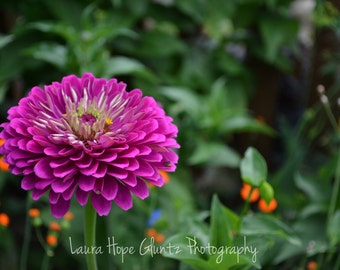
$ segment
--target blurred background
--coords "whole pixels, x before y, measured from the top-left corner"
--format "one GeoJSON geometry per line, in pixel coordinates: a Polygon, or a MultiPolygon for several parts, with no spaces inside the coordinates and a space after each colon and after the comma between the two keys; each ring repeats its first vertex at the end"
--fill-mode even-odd
{"type": "MultiPolygon", "coordinates": [[[[99,220],[99,242],[106,243],[108,236],[114,235],[122,246],[136,246],[155,229],[165,239],[179,232],[194,232],[204,235],[209,224],[209,212],[212,196],[216,193],[224,205],[239,213],[243,203],[240,193],[242,183],[238,167],[246,149],[251,145],[262,154],[268,164],[269,174],[268,180],[274,188],[278,206],[274,215],[297,234],[302,245],[293,248],[274,241],[271,252],[263,256],[261,263],[264,269],[306,269],[308,261],[313,260],[321,254],[339,252],[339,241],[330,242],[338,233],[330,234],[325,224],[337,163],[339,136],[323,107],[329,106],[337,129],[339,116],[340,20],[340,0],[94,0],[15,0],[0,2],[0,120],[5,123],[8,109],[16,104],[33,86],[48,84],[70,74],[81,75],[89,70],[97,77],[116,78],[127,83],[129,89],[140,88],[144,94],[155,97],[179,127],[180,159],[177,172],[169,175],[169,183],[162,189],[151,189],[150,199],[135,202],[136,206],[127,213],[115,207],[108,218],[99,220]],[[328,104],[322,104],[316,87],[320,84],[324,86],[328,104]]],[[[20,177],[11,176],[4,165],[0,173],[0,212],[8,215],[10,223],[0,229],[0,269],[39,269],[49,251],[46,269],[84,268],[84,257],[70,254],[69,235],[78,244],[82,243],[82,209],[76,204],[70,209],[76,218],[67,221],[58,232],[58,244],[44,249],[40,242],[51,230],[49,224],[55,221],[50,215],[47,201],[32,202],[28,193],[20,189],[20,177]],[[40,209],[39,220],[34,223],[28,213],[31,208],[40,209]],[[27,258],[22,254],[29,249],[27,258]]],[[[122,264],[120,257],[104,254],[100,260],[101,269],[193,269],[188,264],[161,256],[149,257],[136,254],[122,264]]],[[[334,269],[335,258],[318,261],[320,269],[334,269]]],[[[340,225],[339,214],[334,223],[340,225]]],[[[259,211],[254,204],[250,210],[259,211]]]]}

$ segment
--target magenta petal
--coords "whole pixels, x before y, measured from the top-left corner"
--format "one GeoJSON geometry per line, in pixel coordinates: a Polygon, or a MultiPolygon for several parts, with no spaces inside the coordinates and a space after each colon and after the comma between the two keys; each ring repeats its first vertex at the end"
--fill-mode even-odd
{"type": "Polygon", "coordinates": [[[146,177],[154,175],[155,171],[154,169],[149,163],[142,160],[138,160],[139,164],[139,168],[136,170],[135,171],[136,175],[146,177]]]}
{"type": "Polygon", "coordinates": [[[91,196],[94,209],[96,210],[99,215],[99,216],[108,215],[111,209],[112,203],[112,201],[109,201],[104,198],[104,197],[93,192],[91,196]]]}
{"type": "Polygon", "coordinates": [[[52,204],[50,206],[52,215],[57,218],[61,218],[66,214],[70,207],[70,200],[63,200],[65,199],[61,196],[60,195],[58,201],[54,204],[50,203],[52,204]]]}
{"type": "Polygon", "coordinates": [[[79,188],[78,188],[76,192],[76,197],[80,205],[82,206],[86,205],[87,201],[88,201],[89,193],[84,191],[79,188]]]}
{"type": "Polygon", "coordinates": [[[55,180],[51,185],[52,190],[57,193],[62,193],[66,191],[72,184],[73,183],[73,179],[66,180],[58,179],[59,180],[55,180]]]}
{"type": "Polygon", "coordinates": [[[82,174],[87,175],[94,175],[96,172],[98,168],[99,164],[99,162],[95,160],[92,160],[92,162],[88,167],[84,168],[82,168],[80,169],[82,174]]]}
{"type": "Polygon", "coordinates": [[[49,199],[50,203],[55,204],[57,203],[59,198],[61,194],[59,193],[55,193],[52,189],[49,193],[49,199]]]}
{"type": "Polygon", "coordinates": [[[122,183],[123,181],[125,185],[126,184],[129,186],[133,187],[137,185],[137,179],[135,174],[131,172],[129,172],[127,177],[123,179],[121,179],[122,183]]]}
{"type": "Polygon", "coordinates": [[[137,185],[136,185],[133,187],[129,187],[129,190],[138,197],[142,199],[144,199],[148,197],[149,195],[149,191],[147,185],[143,180],[139,179],[137,179],[137,185]]]}
{"type": "Polygon", "coordinates": [[[117,205],[124,210],[127,210],[131,208],[133,203],[132,198],[132,197],[129,190],[125,187],[123,185],[119,184],[118,186],[119,188],[116,196],[114,200],[117,205]]]}
{"type": "Polygon", "coordinates": [[[65,190],[62,194],[63,198],[66,200],[71,200],[72,196],[73,195],[75,190],[77,186],[74,180],[72,184],[66,191],[65,190]]]}
{"type": "Polygon", "coordinates": [[[45,179],[52,178],[53,176],[53,172],[50,166],[50,160],[45,158],[41,159],[40,159],[35,166],[34,169],[35,174],[40,178],[45,179]]]}
{"type": "Polygon", "coordinates": [[[30,174],[25,176],[24,176],[22,180],[21,185],[22,189],[27,190],[32,190],[30,189],[34,188],[35,182],[36,180],[36,176],[34,174],[30,174]]]}
{"type": "Polygon", "coordinates": [[[102,195],[105,199],[109,200],[113,200],[116,197],[118,189],[118,185],[117,180],[113,177],[107,176],[109,177],[104,178],[104,185],[102,191],[102,195]]]}
{"type": "Polygon", "coordinates": [[[92,176],[80,175],[77,180],[78,180],[78,185],[80,189],[87,192],[93,190],[96,180],[96,178],[92,176]]]}
{"type": "Polygon", "coordinates": [[[33,200],[37,200],[41,198],[48,190],[48,188],[46,188],[41,190],[39,189],[33,189],[32,192],[32,196],[33,200]]]}

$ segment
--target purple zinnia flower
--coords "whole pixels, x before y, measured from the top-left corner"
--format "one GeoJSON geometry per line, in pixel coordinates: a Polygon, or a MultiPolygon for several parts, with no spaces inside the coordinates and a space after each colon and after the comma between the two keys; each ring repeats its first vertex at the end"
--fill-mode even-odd
{"type": "Polygon", "coordinates": [[[108,215],[113,201],[125,211],[132,207],[132,193],[144,200],[149,194],[146,182],[162,187],[164,180],[158,170],[175,171],[178,155],[172,150],[179,147],[175,139],[178,129],[152,97],[142,97],[142,92],[138,89],[127,92],[125,83],[112,79],[95,78],[92,74],[86,73],[80,78],[73,75],[64,77],[61,83],[55,82],[42,88],[33,87],[28,96],[20,100],[19,105],[11,108],[8,112],[8,122],[1,125],[3,129],[0,135],[6,141],[0,148],[0,153],[4,155],[12,174],[24,174],[21,185],[24,190],[32,190],[33,199],[37,200],[48,191],[52,214],[60,219],[68,210],[73,193],[81,205],[86,205],[90,195],[93,206],[99,215],[108,215]]]}

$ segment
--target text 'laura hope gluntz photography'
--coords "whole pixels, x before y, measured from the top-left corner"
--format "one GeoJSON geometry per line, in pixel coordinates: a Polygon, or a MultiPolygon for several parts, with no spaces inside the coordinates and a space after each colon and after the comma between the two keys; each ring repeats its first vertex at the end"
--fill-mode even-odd
{"type": "Polygon", "coordinates": [[[257,248],[247,244],[247,240],[245,235],[243,239],[243,245],[227,246],[215,246],[208,243],[204,245],[199,244],[195,237],[185,237],[186,244],[182,245],[175,245],[169,242],[165,245],[156,245],[154,237],[149,238],[145,238],[141,241],[139,246],[128,246],[120,245],[113,236],[107,238],[107,244],[95,246],[77,245],[72,241],[72,237],[69,237],[69,246],[71,254],[76,255],[98,254],[100,255],[106,253],[114,256],[118,256],[121,258],[121,262],[124,263],[126,256],[136,254],[142,256],[150,256],[152,257],[158,254],[174,256],[185,252],[193,255],[206,254],[210,256],[214,256],[216,263],[218,264],[222,262],[225,256],[231,255],[235,255],[238,264],[240,261],[240,256],[245,256],[249,257],[253,263],[256,263],[258,251],[257,248]]]}

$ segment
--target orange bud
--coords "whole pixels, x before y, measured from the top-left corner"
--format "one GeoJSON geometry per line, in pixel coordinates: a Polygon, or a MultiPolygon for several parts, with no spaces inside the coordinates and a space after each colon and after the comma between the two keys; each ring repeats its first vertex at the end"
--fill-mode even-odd
{"type": "Polygon", "coordinates": [[[29,216],[32,218],[36,218],[40,216],[40,210],[36,208],[33,208],[29,209],[29,216]]]}
{"type": "Polygon", "coordinates": [[[259,204],[258,202],[258,207],[262,212],[266,213],[273,212],[277,207],[277,202],[275,198],[273,198],[268,205],[264,199],[260,199],[259,204]]]}
{"type": "Polygon", "coordinates": [[[154,238],[156,243],[163,243],[165,239],[165,236],[162,234],[156,234],[154,238]]]}
{"type": "Polygon", "coordinates": [[[0,158],[0,171],[2,171],[7,172],[9,167],[9,164],[8,164],[2,160],[5,158],[1,157],[0,158]]]}
{"type": "Polygon", "coordinates": [[[46,238],[46,242],[49,246],[53,246],[57,245],[58,241],[58,240],[57,236],[52,234],[48,234],[46,238]]]}
{"type": "MultiPolygon", "coordinates": [[[[247,200],[247,199],[252,188],[251,185],[244,183],[243,182],[243,186],[240,191],[240,194],[243,200],[247,200]]],[[[259,191],[257,188],[253,188],[249,201],[252,202],[254,202],[258,200],[260,196],[259,191]]]]}
{"type": "Polygon", "coordinates": [[[318,266],[317,262],[313,261],[310,261],[307,265],[307,270],[316,270],[318,266]]]}
{"type": "Polygon", "coordinates": [[[74,218],[74,214],[72,212],[68,211],[64,216],[64,219],[68,220],[72,220],[74,218]]]}
{"type": "Polygon", "coordinates": [[[54,222],[50,222],[49,227],[50,230],[53,231],[60,231],[61,229],[60,225],[59,224],[59,223],[52,221],[54,222]]]}
{"type": "Polygon", "coordinates": [[[155,237],[157,234],[157,233],[156,229],[152,228],[148,228],[150,229],[146,230],[146,235],[151,238],[151,237],[155,237]]]}
{"type": "Polygon", "coordinates": [[[10,220],[9,216],[5,213],[0,213],[0,225],[6,227],[9,225],[10,221],[10,220]]]}

